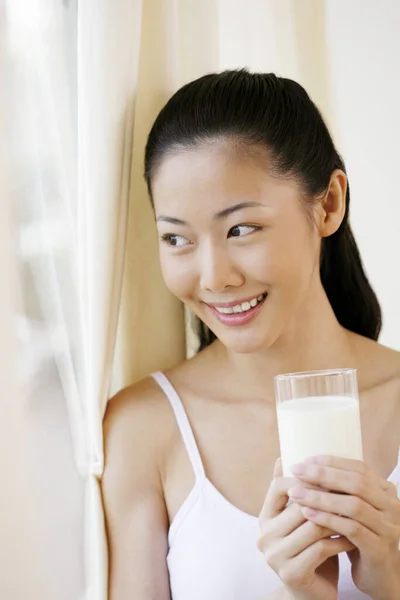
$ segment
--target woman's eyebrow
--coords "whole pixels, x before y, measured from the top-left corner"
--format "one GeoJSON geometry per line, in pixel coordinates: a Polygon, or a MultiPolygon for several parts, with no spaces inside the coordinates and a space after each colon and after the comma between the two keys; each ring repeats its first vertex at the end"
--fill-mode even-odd
{"type": "Polygon", "coordinates": [[[163,215],[161,215],[156,218],[157,223],[158,222],[167,222],[176,225],[186,226],[190,224],[189,223],[180,219],[163,215]]]}
{"type": "Polygon", "coordinates": [[[220,220],[228,216],[237,211],[241,210],[245,208],[261,206],[265,206],[262,203],[254,201],[243,201],[220,211],[214,216],[214,219],[220,220]]]}
{"type": "MultiPolygon", "coordinates": [[[[219,220],[223,219],[232,214],[245,208],[263,206],[263,204],[259,202],[253,201],[244,201],[231,206],[226,208],[218,212],[214,216],[214,220],[219,220]]],[[[183,220],[174,217],[170,217],[165,215],[159,215],[156,220],[158,222],[167,222],[176,225],[183,226],[187,226],[190,224],[183,220]]]]}

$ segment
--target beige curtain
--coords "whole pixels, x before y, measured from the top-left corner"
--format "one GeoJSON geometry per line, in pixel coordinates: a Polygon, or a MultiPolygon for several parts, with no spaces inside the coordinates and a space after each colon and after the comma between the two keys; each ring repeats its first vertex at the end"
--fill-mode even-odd
{"type": "Polygon", "coordinates": [[[183,359],[185,350],[183,311],[180,305],[167,291],[162,281],[157,258],[158,254],[156,233],[153,224],[153,217],[143,178],[143,158],[146,136],[157,113],[170,95],[176,90],[180,80],[178,67],[179,45],[178,1],[174,0],[136,2],[143,9],[138,11],[138,42],[134,58],[137,68],[131,178],[129,197],[128,235],[122,303],[119,325],[113,391],[138,380],[157,368],[167,368],[183,359]]]}

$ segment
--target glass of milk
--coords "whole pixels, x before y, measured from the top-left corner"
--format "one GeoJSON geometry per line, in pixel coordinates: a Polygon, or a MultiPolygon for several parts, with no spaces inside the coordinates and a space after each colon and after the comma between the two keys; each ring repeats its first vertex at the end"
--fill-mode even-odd
{"type": "Polygon", "coordinates": [[[356,369],[331,370],[293,373],[275,377],[275,387],[277,407],[277,416],[283,472],[284,476],[293,476],[290,469],[294,464],[302,462],[308,457],[320,455],[328,455],[359,460],[363,459],[357,376],[356,369]]]}

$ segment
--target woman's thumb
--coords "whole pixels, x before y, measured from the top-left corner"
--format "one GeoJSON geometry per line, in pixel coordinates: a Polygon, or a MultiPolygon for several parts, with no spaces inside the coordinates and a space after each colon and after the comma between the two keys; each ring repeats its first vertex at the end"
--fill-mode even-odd
{"type": "Polygon", "coordinates": [[[276,461],[274,467],[273,477],[276,478],[281,477],[283,476],[282,463],[280,456],[276,461]]]}

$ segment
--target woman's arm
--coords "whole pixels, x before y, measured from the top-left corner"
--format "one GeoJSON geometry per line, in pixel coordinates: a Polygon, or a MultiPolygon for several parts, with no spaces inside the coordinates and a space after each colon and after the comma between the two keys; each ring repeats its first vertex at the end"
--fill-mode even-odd
{"type": "Polygon", "coordinates": [[[123,391],[109,402],[104,425],[106,464],[102,484],[109,550],[109,600],[171,600],[166,560],[167,548],[168,519],[165,506],[158,463],[162,446],[164,433],[157,424],[160,420],[154,400],[154,384],[143,382],[134,388],[123,391]]]}

